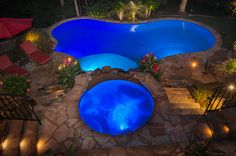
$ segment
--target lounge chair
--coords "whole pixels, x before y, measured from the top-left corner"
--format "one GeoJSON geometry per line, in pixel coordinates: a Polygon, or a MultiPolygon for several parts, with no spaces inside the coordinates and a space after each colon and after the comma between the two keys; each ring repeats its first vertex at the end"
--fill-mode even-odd
{"type": "Polygon", "coordinates": [[[35,45],[34,46],[32,42],[28,41],[24,41],[24,42],[20,44],[20,47],[27,56],[34,61],[41,65],[43,65],[51,61],[52,59],[48,54],[41,52],[35,45]]]}
{"type": "Polygon", "coordinates": [[[0,70],[6,73],[11,74],[15,74],[24,76],[28,76],[29,74],[25,69],[18,66],[12,63],[10,59],[9,59],[7,55],[1,55],[0,58],[0,70]]]}

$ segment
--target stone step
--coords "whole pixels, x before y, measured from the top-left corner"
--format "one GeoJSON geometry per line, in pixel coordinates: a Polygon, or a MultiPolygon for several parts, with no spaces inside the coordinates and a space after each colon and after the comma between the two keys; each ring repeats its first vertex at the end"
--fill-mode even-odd
{"type": "Polygon", "coordinates": [[[2,156],[13,156],[17,155],[19,148],[20,141],[22,129],[23,123],[23,121],[19,120],[11,120],[9,123],[9,128],[7,136],[6,136],[4,141],[5,147],[2,152],[2,156]]]}
{"type": "Polygon", "coordinates": [[[203,115],[204,111],[204,110],[200,108],[201,109],[183,109],[179,110],[178,114],[183,115],[203,115]]]}
{"type": "Polygon", "coordinates": [[[171,109],[200,109],[201,108],[199,104],[200,103],[170,103],[171,107],[171,109]]]}
{"type": "Polygon", "coordinates": [[[5,121],[0,121],[0,140],[1,142],[4,138],[6,134],[7,130],[8,121],[3,120],[5,121]]]}
{"type": "Polygon", "coordinates": [[[38,129],[38,122],[36,121],[25,121],[24,124],[24,131],[22,137],[22,139],[20,145],[20,156],[30,156],[34,155],[34,154],[36,150],[37,135],[38,129]]]}

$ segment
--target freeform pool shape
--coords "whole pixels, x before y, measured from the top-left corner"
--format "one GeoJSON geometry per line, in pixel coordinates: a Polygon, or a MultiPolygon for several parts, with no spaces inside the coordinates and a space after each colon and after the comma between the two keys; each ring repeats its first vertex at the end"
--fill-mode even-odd
{"type": "Polygon", "coordinates": [[[214,35],[207,29],[197,24],[181,20],[159,20],[145,23],[133,24],[125,24],[108,22],[92,19],[75,19],[63,23],[57,26],[52,30],[52,34],[57,41],[55,51],[64,52],[77,58],[81,61],[82,67],[85,71],[94,70],[96,66],[89,67],[89,64],[97,64],[99,69],[102,61],[102,65],[108,65],[112,67],[118,67],[126,70],[139,67],[137,63],[146,53],[153,52],[158,59],[172,55],[203,51],[213,47],[216,41],[214,35]],[[92,55],[94,57],[85,57],[92,55]],[[116,63],[118,59],[120,63],[116,63]]]}
{"type": "Polygon", "coordinates": [[[85,92],[81,98],[78,106],[81,118],[91,129],[100,133],[112,135],[118,135],[123,134],[134,131],[142,126],[149,120],[153,113],[154,109],[154,102],[152,96],[148,90],[143,86],[129,81],[123,80],[109,80],[100,83],[94,86],[85,92]]]}

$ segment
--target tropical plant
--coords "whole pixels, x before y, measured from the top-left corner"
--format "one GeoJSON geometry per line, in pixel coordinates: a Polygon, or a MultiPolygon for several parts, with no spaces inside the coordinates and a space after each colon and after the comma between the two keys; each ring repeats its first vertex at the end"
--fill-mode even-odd
{"type": "Polygon", "coordinates": [[[195,89],[194,87],[192,94],[197,103],[199,103],[201,107],[205,108],[207,105],[209,101],[208,97],[209,98],[212,94],[212,91],[204,87],[196,87],[195,89]]]}
{"type": "Polygon", "coordinates": [[[152,52],[150,53],[145,55],[142,59],[140,63],[140,66],[142,71],[151,73],[155,78],[157,80],[161,79],[160,78],[160,76],[161,72],[159,67],[157,58],[156,58],[152,52]]]}
{"type": "Polygon", "coordinates": [[[160,5],[160,3],[158,1],[154,0],[147,0],[146,2],[145,0],[144,7],[144,12],[145,18],[149,18],[151,14],[151,12],[157,9],[160,5]]]}
{"type": "Polygon", "coordinates": [[[28,82],[27,78],[20,76],[16,75],[12,75],[10,76],[9,76],[3,79],[3,85],[2,87],[4,92],[17,95],[25,95],[27,91],[28,88],[29,90],[30,85],[29,80],[28,82]]]}
{"type": "Polygon", "coordinates": [[[116,7],[115,11],[117,16],[119,20],[123,20],[124,18],[125,13],[127,9],[127,4],[122,2],[119,2],[119,3],[116,7]]]}
{"type": "Polygon", "coordinates": [[[188,145],[185,149],[185,155],[188,156],[213,156],[218,155],[218,156],[222,155],[222,156],[226,154],[223,151],[215,149],[215,147],[209,142],[203,141],[199,141],[201,142],[193,142],[188,145]]]}
{"type": "Polygon", "coordinates": [[[224,72],[230,75],[234,74],[236,71],[236,58],[230,58],[230,59],[226,61],[223,63],[222,62],[222,67],[224,72]]]}
{"type": "Polygon", "coordinates": [[[104,18],[104,17],[103,13],[96,11],[91,11],[87,14],[90,16],[96,18],[104,18]]]}
{"type": "Polygon", "coordinates": [[[61,63],[58,67],[58,82],[63,88],[67,90],[68,89],[74,88],[73,87],[75,83],[75,76],[79,74],[81,70],[80,71],[80,66],[78,61],[76,60],[71,60],[73,59],[69,57],[68,59],[64,59],[62,65],[61,63]]]}
{"type": "Polygon", "coordinates": [[[133,21],[135,21],[137,16],[137,15],[141,15],[142,17],[143,13],[142,11],[143,5],[140,1],[135,2],[131,1],[130,1],[128,5],[129,6],[128,9],[128,18],[133,21]]]}
{"type": "Polygon", "coordinates": [[[236,14],[236,0],[232,0],[234,1],[230,2],[230,6],[233,14],[236,14]]]}

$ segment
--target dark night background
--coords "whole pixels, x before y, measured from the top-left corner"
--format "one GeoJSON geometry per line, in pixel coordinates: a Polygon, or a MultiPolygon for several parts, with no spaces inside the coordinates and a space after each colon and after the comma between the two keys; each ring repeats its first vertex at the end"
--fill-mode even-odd
{"type": "MultiPolygon", "coordinates": [[[[73,0],[65,0],[65,4],[62,8],[59,0],[0,0],[0,17],[34,17],[34,25],[40,27],[50,26],[57,21],[61,20],[61,19],[75,16],[75,12],[73,0]]],[[[228,2],[231,0],[188,0],[187,8],[187,12],[190,13],[197,14],[223,17],[224,16],[231,16],[229,9],[228,2]]],[[[158,14],[175,14],[177,11],[181,0],[160,0],[161,4],[160,8],[158,10],[158,14]]],[[[88,5],[85,4],[85,0],[77,0],[80,5],[80,10],[82,15],[86,15],[86,9],[91,6],[97,3],[101,3],[99,5],[104,8],[108,7],[109,3],[115,3],[119,0],[87,0],[88,5]]]]}

